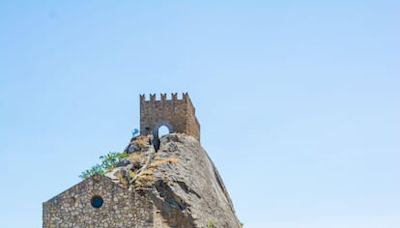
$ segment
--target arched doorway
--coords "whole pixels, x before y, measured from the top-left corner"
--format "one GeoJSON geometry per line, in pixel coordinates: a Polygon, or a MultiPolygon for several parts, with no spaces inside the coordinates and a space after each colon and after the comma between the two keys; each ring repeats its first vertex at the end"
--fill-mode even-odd
{"type": "Polygon", "coordinates": [[[170,129],[165,125],[161,125],[158,129],[158,137],[161,138],[161,137],[170,133],[170,129]]]}
{"type": "Polygon", "coordinates": [[[156,151],[158,151],[160,147],[160,138],[163,136],[171,133],[174,132],[172,125],[170,124],[166,121],[161,121],[154,127],[152,131],[153,133],[153,145],[156,151]]]}
{"type": "Polygon", "coordinates": [[[152,130],[152,132],[153,136],[159,138],[167,134],[174,132],[174,129],[172,125],[167,121],[160,121],[160,122],[156,124],[152,130]]]}

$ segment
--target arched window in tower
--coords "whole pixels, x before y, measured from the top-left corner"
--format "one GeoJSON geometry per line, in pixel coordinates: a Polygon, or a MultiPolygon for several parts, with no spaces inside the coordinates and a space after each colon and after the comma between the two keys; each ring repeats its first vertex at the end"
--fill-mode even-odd
{"type": "Polygon", "coordinates": [[[170,131],[168,127],[164,125],[163,125],[161,126],[160,126],[158,130],[158,135],[160,139],[161,137],[170,133],[170,131]]]}

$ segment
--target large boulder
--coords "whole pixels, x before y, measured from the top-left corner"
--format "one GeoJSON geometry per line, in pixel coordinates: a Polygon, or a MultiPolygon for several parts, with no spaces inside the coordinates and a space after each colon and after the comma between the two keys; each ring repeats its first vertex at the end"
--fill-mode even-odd
{"type": "MultiPolygon", "coordinates": [[[[194,137],[188,136],[184,134],[175,133],[164,136],[160,140],[160,148],[156,151],[153,147],[146,145],[141,147],[141,150],[131,154],[128,159],[132,162],[126,164],[136,164],[136,169],[130,165],[128,173],[121,174],[121,172],[113,173],[119,175],[106,175],[109,176],[117,176],[120,178],[113,178],[114,181],[125,187],[128,181],[128,188],[134,191],[146,192],[152,199],[154,203],[158,208],[162,217],[165,222],[165,227],[222,227],[237,228],[241,227],[240,222],[236,216],[232,202],[220,176],[215,166],[205,151],[194,137]]],[[[141,143],[151,141],[141,138],[141,143]]],[[[133,140],[130,144],[139,144],[133,140]]]]}

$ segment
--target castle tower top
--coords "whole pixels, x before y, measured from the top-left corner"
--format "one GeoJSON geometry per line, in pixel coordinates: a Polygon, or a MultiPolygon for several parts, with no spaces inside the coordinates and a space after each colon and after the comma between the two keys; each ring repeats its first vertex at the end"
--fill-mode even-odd
{"type": "Polygon", "coordinates": [[[170,133],[184,133],[192,136],[200,141],[200,125],[195,115],[195,109],[191,101],[188,93],[183,93],[180,100],[177,93],[171,93],[171,99],[167,99],[167,93],[162,93],[159,100],[156,98],[156,94],[150,94],[150,99],[147,101],[145,95],[140,95],[140,131],[141,135],[147,135],[149,134],[158,135],[158,131],[161,126],[166,126],[169,130],[170,133]]]}

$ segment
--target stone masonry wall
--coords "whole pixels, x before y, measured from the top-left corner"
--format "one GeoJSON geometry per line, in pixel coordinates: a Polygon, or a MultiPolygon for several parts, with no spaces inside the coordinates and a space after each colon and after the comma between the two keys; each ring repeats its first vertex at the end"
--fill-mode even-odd
{"type": "Polygon", "coordinates": [[[150,95],[150,100],[145,100],[145,95],[140,95],[140,130],[142,135],[157,134],[160,127],[164,125],[169,129],[170,133],[185,133],[194,137],[200,141],[200,125],[195,115],[195,109],[189,97],[188,93],[184,93],[182,99],[178,99],[177,93],[172,93],[172,99],[167,100],[167,94],[161,94],[161,99],[157,101],[156,94],[150,95]]]}
{"type": "Polygon", "coordinates": [[[145,228],[154,227],[153,220],[154,210],[154,206],[146,197],[130,191],[119,186],[106,177],[96,175],[78,184],[43,204],[43,228],[81,228],[126,227],[145,228]],[[93,196],[99,196],[103,198],[104,202],[100,208],[94,208],[91,204],[91,200],[93,196]]]}

